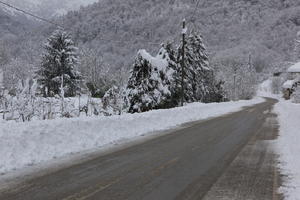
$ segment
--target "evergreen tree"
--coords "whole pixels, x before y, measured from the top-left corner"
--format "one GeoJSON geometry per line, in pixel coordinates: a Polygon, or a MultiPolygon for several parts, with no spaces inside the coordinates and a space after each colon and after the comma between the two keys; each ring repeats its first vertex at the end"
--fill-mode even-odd
{"type": "MultiPolygon", "coordinates": [[[[213,70],[209,67],[208,56],[206,52],[206,49],[203,43],[201,35],[195,34],[191,34],[187,39],[185,47],[185,58],[184,81],[184,97],[186,102],[196,102],[194,101],[211,102],[210,96],[215,92],[215,84],[213,70]]],[[[178,61],[181,65],[182,59],[182,43],[178,50],[178,61]]],[[[181,76],[181,67],[177,69],[180,72],[177,74],[181,76]]]]}
{"type": "Polygon", "coordinates": [[[37,73],[38,77],[38,82],[41,88],[43,95],[47,97],[56,95],[61,93],[61,86],[63,81],[64,92],[66,96],[74,96],[79,86],[79,81],[81,78],[80,74],[75,69],[78,62],[77,49],[74,44],[69,34],[61,30],[56,30],[48,40],[45,46],[45,53],[42,58],[41,67],[37,73]]]}
{"type": "Polygon", "coordinates": [[[160,76],[163,86],[169,91],[167,97],[161,102],[159,107],[162,108],[167,108],[176,107],[179,103],[178,89],[181,84],[180,80],[176,78],[176,71],[178,67],[176,51],[172,48],[172,44],[171,43],[167,43],[166,45],[163,44],[161,49],[160,49],[157,57],[161,58],[161,59],[165,60],[166,64],[164,68],[162,68],[160,72],[160,76]]]}
{"type": "MultiPolygon", "coordinates": [[[[144,112],[152,109],[167,108],[178,106],[180,102],[181,98],[182,66],[181,68],[182,54],[182,45],[178,47],[178,51],[173,50],[171,43],[162,46],[157,56],[153,57],[144,50],[139,51],[139,52],[129,79],[127,89],[127,93],[129,108],[129,112],[144,112]]],[[[209,66],[208,57],[201,36],[194,34],[188,37],[185,47],[185,56],[184,83],[184,98],[186,102],[194,102],[198,101],[205,102],[218,102],[223,100],[224,98],[223,82],[216,82],[213,70],[209,66]]]]}
{"type": "Polygon", "coordinates": [[[163,47],[157,56],[153,57],[144,50],[139,51],[135,61],[131,75],[128,82],[127,89],[127,96],[129,107],[129,112],[133,113],[136,112],[144,112],[153,109],[163,108],[167,102],[171,95],[170,86],[172,75],[173,69],[169,68],[168,61],[168,57],[166,52],[163,47]]]}

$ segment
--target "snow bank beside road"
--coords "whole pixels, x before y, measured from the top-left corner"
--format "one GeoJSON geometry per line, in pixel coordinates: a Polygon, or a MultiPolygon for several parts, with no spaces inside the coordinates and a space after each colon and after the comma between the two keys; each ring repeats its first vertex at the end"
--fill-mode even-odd
{"type": "Polygon", "coordinates": [[[289,101],[282,100],[277,104],[275,106],[275,111],[278,115],[280,126],[280,136],[277,143],[277,148],[280,155],[280,167],[283,174],[288,176],[284,183],[283,190],[286,199],[291,200],[300,200],[300,155],[299,157],[300,149],[300,104],[294,104],[289,101]]]}
{"type": "Polygon", "coordinates": [[[233,102],[204,104],[200,103],[194,103],[183,107],[166,110],[159,110],[138,114],[126,114],[121,116],[66,119],[60,119],[48,121],[36,121],[25,123],[5,122],[0,124],[0,173],[5,173],[41,163],[70,154],[103,147],[104,146],[122,140],[134,138],[155,131],[165,130],[179,125],[188,122],[215,117],[232,112],[238,111],[244,106],[248,106],[263,102],[263,98],[257,98],[253,100],[233,102]]]}

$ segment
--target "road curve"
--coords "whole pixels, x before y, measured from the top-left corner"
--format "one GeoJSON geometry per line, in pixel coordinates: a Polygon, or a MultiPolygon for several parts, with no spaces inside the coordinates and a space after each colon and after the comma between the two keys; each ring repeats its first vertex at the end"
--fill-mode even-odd
{"type": "Polygon", "coordinates": [[[150,140],[145,142],[107,155],[101,156],[92,160],[40,177],[29,180],[14,188],[1,192],[0,197],[1,200],[128,200],[154,200],[189,199],[196,200],[204,198],[212,186],[225,171],[245,146],[263,125],[266,119],[265,111],[270,109],[277,101],[268,98],[267,101],[252,107],[248,107],[239,112],[201,122],[196,122],[188,127],[150,140]]]}

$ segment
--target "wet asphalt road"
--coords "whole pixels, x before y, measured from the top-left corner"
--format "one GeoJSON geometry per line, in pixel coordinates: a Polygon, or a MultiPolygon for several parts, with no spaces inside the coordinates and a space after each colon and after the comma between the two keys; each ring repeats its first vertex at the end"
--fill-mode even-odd
{"type": "MultiPolygon", "coordinates": [[[[277,101],[268,98],[267,102],[250,107],[238,112],[206,121],[191,123],[187,127],[142,143],[107,155],[101,156],[92,160],[27,181],[16,187],[0,193],[0,200],[152,200],[191,199],[196,200],[204,198],[216,182],[226,171],[237,157],[263,126],[267,118],[266,111],[270,109],[277,101]]],[[[265,196],[266,199],[272,199],[272,197],[265,196]]]]}

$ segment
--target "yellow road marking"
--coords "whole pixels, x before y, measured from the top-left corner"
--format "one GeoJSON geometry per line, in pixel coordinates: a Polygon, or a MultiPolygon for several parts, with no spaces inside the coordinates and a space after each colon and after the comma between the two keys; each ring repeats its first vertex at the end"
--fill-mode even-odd
{"type": "Polygon", "coordinates": [[[177,157],[173,159],[168,161],[168,162],[165,163],[161,165],[155,169],[154,170],[154,174],[156,174],[161,173],[159,172],[165,169],[179,161],[179,157],[177,157]]]}
{"type": "Polygon", "coordinates": [[[22,191],[35,185],[31,183],[28,184],[27,182],[26,184],[18,185],[16,187],[9,189],[5,189],[4,187],[3,191],[1,190],[0,189],[0,193],[5,192],[12,193],[16,193],[20,191],[22,191]]]}
{"type": "Polygon", "coordinates": [[[88,188],[81,191],[80,192],[73,195],[67,197],[61,200],[83,200],[95,195],[97,193],[102,191],[119,182],[120,182],[121,179],[119,178],[114,180],[113,180],[105,184],[101,183],[100,183],[94,186],[92,186],[88,188]]]}

